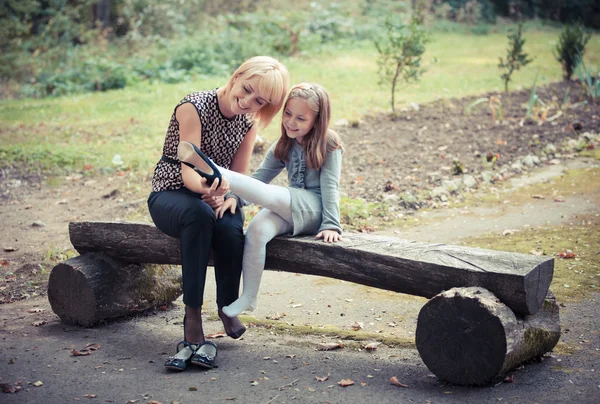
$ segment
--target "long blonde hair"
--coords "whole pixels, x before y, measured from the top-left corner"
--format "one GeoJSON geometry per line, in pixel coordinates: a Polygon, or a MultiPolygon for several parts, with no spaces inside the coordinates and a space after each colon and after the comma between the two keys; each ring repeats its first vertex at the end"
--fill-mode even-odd
{"type": "Polygon", "coordinates": [[[287,89],[289,85],[289,73],[286,67],[274,58],[266,56],[257,56],[249,59],[242,63],[236,71],[232,75],[225,90],[230,92],[236,79],[241,78],[251,78],[255,76],[260,77],[259,83],[257,91],[262,94],[267,98],[268,103],[264,106],[255,114],[255,118],[259,121],[259,126],[263,129],[268,126],[271,121],[281,108],[284,102],[287,89]]]}
{"type": "MultiPolygon", "coordinates": [[[[310,83],[301,83],[292,87],[284,105],[284,111],[288,101],[295,98],[304,100],[312,111],[314,111],[316,115],[314,124],[312,129],[304,136],[302,144],[309,167],[315,169],[319,169],[323,166],[328,152],[338,149],[343,149],[342,143],[338,134],[329,128],[331,112],[329,96],[323,87],[318,84],[310,83]]],[[[282,134],[278,141],[274,151],[275,157],[280,160],[287,160],[287,156],[295,140],[288,137],[282,121],[281,130],[282,134]]]]}

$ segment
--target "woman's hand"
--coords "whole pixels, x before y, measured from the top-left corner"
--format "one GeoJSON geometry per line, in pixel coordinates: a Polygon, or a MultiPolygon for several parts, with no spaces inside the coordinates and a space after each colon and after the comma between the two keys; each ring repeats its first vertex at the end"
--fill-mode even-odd
{"type": "Polygon", "coordinates": [[[323,230],[316,235],[316,238],[323,238],[324,243],[325,242],[330,242],[343,241],[342,237],[337,231],[333,230],[323,230]]]}
{"type": "Polygon", "coordinates": [[[213,210],[219,208],[224,202],[224,196],[214,196],[206,194],[202,194],[202,200],[210,206],[213,210]]]}
{"type": "Polygon", "coordinates": [[[209,188],[206,184],[207,180],[203,177],[199,176],[204,192],[202,192],[203,196],[203,201],[205,196],[223,197],[229,190],[229,183],[226,178],[222,178],[221,186],[219,186],[219,178],[215,179],[211,186],[209,188]]]}
{"type": "Polygon", "coordinates": [[[221,219],[226,211],[229,210],[231,214],[234,214],[237,206],[237,199],[233,197],[231,197],[223,202],[216,210],[215,208],[215,214],[218,219],[221,219]]]}

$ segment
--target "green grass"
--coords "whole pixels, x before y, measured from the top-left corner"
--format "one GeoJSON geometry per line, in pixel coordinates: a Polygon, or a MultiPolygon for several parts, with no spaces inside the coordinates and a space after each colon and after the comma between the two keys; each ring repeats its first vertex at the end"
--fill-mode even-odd
{"type": "MultiPolygon", "coordinates": [[[[59,98],[10,100],[0,101],[1,142],[0,155],[4,164],[38,161],[40,168],[52,170],[58,167],[79,170],[85,165],[103,172],[121,168],[146,173],[151,169],[160,155],[166,127],[174,105],[186,94],[192,91],[213,88],[225,84],[225,76],[172,85],[165,84],[143,85],[104,93],[93,93],[59,98]],[[123,158],[124,166],[115,168],[111,160],[117,153],[123,158]]],[[[441,98],[457,97],[502,90],[498,58],[505,55],[507,40],[505,34],[499,32],[484,36],[468,34],[434,32],[424,58],[424,66],[427,70],[420,83],[402,86],[397,94],[398,106],[411,102],[424,103],[441,98]]],[[[390,110],[388,89],[379,85],[376,64],[377,53],[372,43],[366,41],[356,45],[328,49],[310,58],[303,57],[284,60],[290,70],[293,83],[305,81],[319,82],[329,90],[333,104],[333,121],[343,118],[355,120],[365,115],[390,110]]],[[[561,80],[562,74],[560,66],[551,53],[560,31],[554,28],[527,30],[525,49],[535,60],[515,75],[509,89],[514,90],[531,86],[539,71],[538,85],[561,80]]],[[[594,35],[587,46],[586,62],[594,71],[600,64],[600,35],[594,35]]],[[[279,116],[262,135],[270,140],[277,139],[279,116]]]]}

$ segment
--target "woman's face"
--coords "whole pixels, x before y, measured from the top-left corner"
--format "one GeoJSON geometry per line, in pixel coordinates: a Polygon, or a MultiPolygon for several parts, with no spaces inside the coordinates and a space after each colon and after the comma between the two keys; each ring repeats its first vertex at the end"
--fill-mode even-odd
{"type": "Polygon", "coordinates": [[[230,108],[232,113],[236,115],[243,114],[255,113],[268,104],[268,100],[264,94],[260,94],[258,89],[260,80],[260,76],[255,76],[248,78],[242,75],[235,80],[229,94],[230,108]]]}
{"type": "Polygon", "coordinates": [[[309,133],[315,124],[316,114],[309,106],[307,102],[303,99],[297,98],[290,98],[286,104],[283,113],[282,121],[286,134],[290,138],[295,139],[301,144],[304,136],[309,133]]]}

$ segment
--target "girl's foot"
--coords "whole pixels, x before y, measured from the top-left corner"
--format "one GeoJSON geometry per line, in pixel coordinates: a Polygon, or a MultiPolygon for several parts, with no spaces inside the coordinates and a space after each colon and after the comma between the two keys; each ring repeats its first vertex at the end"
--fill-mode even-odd
{"type": "Polygon", "coordinates": [[[227,316],[232,317],[236,317],[244,311],[252,311],[256,308],[257,300],[256,296],[250,297],[243,295],[236,300],[236,301],[227,306],[223,307],[223,311],[227,316]]]}
{"type": "Polygon", "coordinates": [[[218,310],[218,314],[222,322],[227,335],[233,339],[237,339],[241,337],[245,333],[246,329],[240,320],[236,316],[232,317],[227,316],[220,307],[218,310]]]}

